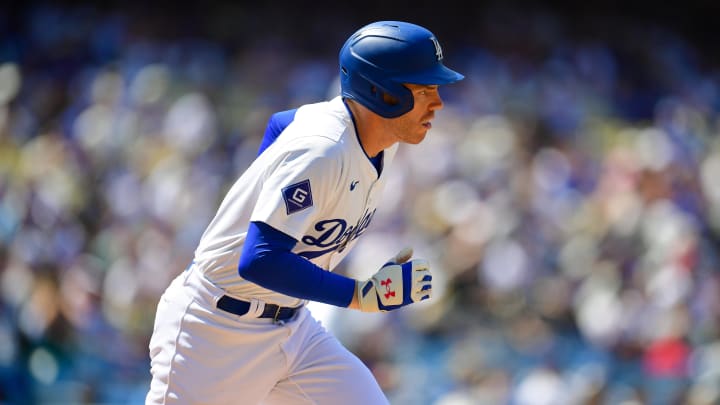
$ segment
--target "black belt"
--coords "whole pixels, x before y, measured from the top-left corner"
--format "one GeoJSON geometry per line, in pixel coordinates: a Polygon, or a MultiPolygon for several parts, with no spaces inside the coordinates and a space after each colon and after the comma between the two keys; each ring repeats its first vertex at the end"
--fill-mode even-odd
{"type": "MultiPolygon", "coordinates": [[[[281,321],[285,321],[293,317],[301,307],[291,308],[293,307],[283,307],[273,304],[267,304],[266,302],[263,312],[258,318],[272,318],[274,322],[281,321]]],[[[249,311],[251,303],[236,299],[227,295],[223,295],[217,302],[217,308],[221,309],[227,312],[240,316],[244,315],[249,311]]]]}

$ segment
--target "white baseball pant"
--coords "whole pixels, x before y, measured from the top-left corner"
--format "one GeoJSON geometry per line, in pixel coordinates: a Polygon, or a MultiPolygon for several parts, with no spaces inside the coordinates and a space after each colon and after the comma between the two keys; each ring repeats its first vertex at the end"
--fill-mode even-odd
{"type": "Polygon", "coordinates": [[[149,345],[152,380],[145,404],[309,404],[348,405],[389,404],[369,369],[315,320],[306,308],[302,308],[296,316],[283,324],[275,324],[271,318],[256,318],[258,304],[254,302],[248,314],[238,316],[215,308],[215,301],[225,293],[191,267],[176,278],[161,297],[157,310],[153,334],[149,345]]]}

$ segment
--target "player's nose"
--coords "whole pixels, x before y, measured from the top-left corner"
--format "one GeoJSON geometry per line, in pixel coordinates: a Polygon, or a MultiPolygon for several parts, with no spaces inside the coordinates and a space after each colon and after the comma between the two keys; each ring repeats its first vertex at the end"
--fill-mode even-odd
{"type": "Polygon", "coordinates": [[[435,111],[440,110],[444,107],[444,103],[439,93],[436,93],[434,98],[431,101],[428,108],[431,111],[435,111]]]}

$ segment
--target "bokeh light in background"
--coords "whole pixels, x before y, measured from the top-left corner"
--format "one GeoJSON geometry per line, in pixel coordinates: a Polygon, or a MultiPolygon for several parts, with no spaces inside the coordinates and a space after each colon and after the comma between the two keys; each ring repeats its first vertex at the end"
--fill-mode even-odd
{"type": "Polygon", "coordinates": [[[407,19],[430,27],[442,40],[448,65],[466,74],[466,81],[440,90],[447,103],[425,143],[400,148],[381,211],[339,271],[363,279],[404,246],[413,246],[417,256],[429,258],[434,269],[435,299],[397,312],[370,315],[312,303],[313,312],[373,370],[393,404],[712,404],[720,402],[720,84],[717,33],[707,21],[720,10],[705,2],[683,2],[681,13],[660,5],[627,7],[615,14],[596,4],[562,8],[482,2],[471,7],[447,4],[411,8],[369,3],[355,10],[318,2],[309,13],[296,4],[185,6],[160,7],[130,2],[121,6],[23,4],[0,12],[0,403],[142,403],[150,379],[147,349],[157,300],[169,281],[190,262],[196,243],[228,187],[252,161],[270,113],[337,94],[336,55],[346,36],[360,25],[378,19],[407,19]]]}

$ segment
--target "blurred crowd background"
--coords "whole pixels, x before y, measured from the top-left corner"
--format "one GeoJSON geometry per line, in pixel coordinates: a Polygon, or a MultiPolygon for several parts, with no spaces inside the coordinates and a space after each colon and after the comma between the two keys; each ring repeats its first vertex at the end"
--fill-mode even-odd
{"type": "Polygon", "coordinates": [[[119,7],[40,3],[9,6],[0,11],[0,397],[1,404],[142,404],[150,379],[147,349],[157,300],[172,278],[184,269],[225,191],[253,159],[270,113],[304,103],[325,100],[337,95],[337,52],[347,36],[363,24],[379,19],[405,19],[428,26],[443,42],[446,64],[466,75],[465,81],[440,89],[446,104],[424,144],[400,147],[382,209],[339,272],[368,278],[383,261],[407,244],[432,262],[436,296],[430,301],[387,314],[367,314],[312,304],[313,313],[373,370],[393,404],[465,405],[470,404],[720,404],[720,60],[708,15],[670,11],[654,19],[601,9],[559,9],[523,2],[516,6],[481,1],[474,6],[418,3],[413,9],[376,5],[283,4],[151,5],[131,3],[119,7]]]}

